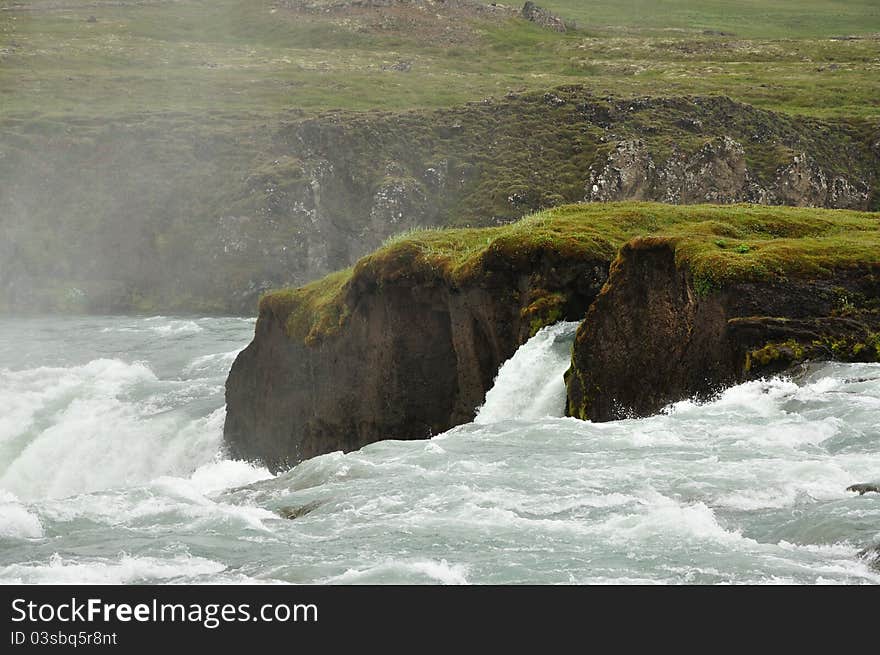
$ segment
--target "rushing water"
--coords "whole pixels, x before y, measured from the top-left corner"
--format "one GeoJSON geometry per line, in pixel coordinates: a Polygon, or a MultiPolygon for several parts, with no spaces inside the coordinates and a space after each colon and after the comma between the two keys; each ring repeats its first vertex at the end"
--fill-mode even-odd
{"type": "Polygon", "coordinates": [[[850,495],[846,485],[880,479],[880,365],[826,365],[795,381],[777,379],[740,385],[707,404],[679,403],[654,418],[595,424],[564,418],[564,373],[575,325],[563,323],[540,332],[503,367],[475,421],[426,441],[384,441],[350,454],[335,453],[316,458],[274,477],[258,466],[226,460],[222,453],[223,385],[230,363],[251,338],[254,321],[239,319],[126,318],[0,319],[0,581],[38,583],[243,582],[344,583],[741,583],[746,582],[879,583],[880,573],[856,556],[859,549],[880,539],[880,495],[850,495]],[[279,517],[279,509],[316,502],[318,507],[295,521],[279,517]]]}

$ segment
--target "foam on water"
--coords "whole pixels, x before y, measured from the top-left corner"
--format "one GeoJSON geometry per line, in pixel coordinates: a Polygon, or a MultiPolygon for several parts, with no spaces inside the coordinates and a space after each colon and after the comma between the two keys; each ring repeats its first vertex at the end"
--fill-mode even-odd
{"type": "Polygon", "coordinates": [[[430,560],[398,561],[389,559],[381,563],[360,570],[354,569],[348,569],[341,575],[332,577],[321,582],[329,584],[372,584],[381,583],[390,577],[401,580],[405,583],[438,583],[448,585],[461,585],[468,584],[466,576],[466,567],[458,565],[451,565],[445,560],[436,561],[430,560]]]}
{"type": "Polygon", "coordinates": [[[525,346],[517,350],[513,357],[502,365],[492,387],[487,394],[485,402],[478,411],[474,423],[487,424],[502,420],[521,419],[537,419],[549,416],[559,417],[564,415],[565,403],[565,391],[563,375],[571,363],[570,353],[571,343],[579,323],[575,322],[563,322],[541,329],[525,346]]]}
{"type": "Polygon", "coordinates": [[[197,334],[204,330],[196,321],[190,320],[170,320],[165,317],[160,317],[147,318],[130,324],[104,328],[102,332],[107,332],[150,333],[162,336],[197,334]]]}
{"type": "Polygon", "coordinates": [[[236,349],[228,352],[211,354],[198,357],[184,367],[183,372],[188,375],[220,374],[225,376],[241,349],[236,349]]]}
{"type": "MultiPolygon", "coordinates": [[[[143,485],[163,476],[190,477],[208,491],[252,482],[262,475],[244,463],[233,463],[220,458],[225,410],[222,403],[223,385],[228,369],[249,334],[250,321],[215,319],[181,320],[164,317],[89,319],[87,324],[63,333],[73,341],[64,349],[46,341],[36,328],[15,336],[26,344],[32,335],[39,347],[28,356],[0,363],[0,488],[23,500],[61,498],[115,488],[143,485]],[[88,352],[106,352],[105,342],[110,343],[121,357],[88,357],[88,352]],[[35,361],[34,352],[45,351],[45,362],[35,361]],[[58,360],[73,361],[67,366],[45,365],[58,360]]],[[[37,325],[49,331],[58,331],[58,320],[37,325]]]]}
{"type": "Polygon", "coordinates": [[[14,564],[0,568],[0,579],[12,584],[135,584],[148,582],[157,583],[171,583],[213,577],[224,572],[226,568],[223,564],[204,558],[178,555],[166,558],[148,557],[137,557],[122,553],[116,558],[89,559],[76,561],[63,558],[56,553],[44,564],[33,562],[14,564]]]}
{"type": "Polygon", "coordinates": [[[157,317],[0,323],[0,336],[17,344],[0,352],[0,581],[125,583],[236,582],[463,584],[474,583],[880,583],[880,573],[856,555],[861,548],[880,541],[880,497],[847,493],[848,484],[880,479],[880,366],[831,364],[811,369],[795,380],[765,379],[728,389],[709,402],[677,402],[655,417],[594,424],[564,417],[564,374],[577,324],[561,324],[541,330],[502,367],[475,420],[428,440],[378,442],[353,453],[332,453],[311,459],[276,477],[260,466],[226,459],[222,449],[223,383],[231,362],[252,336],[253,321],[157,317]],[[280,509],[309,505],[313,510],[295,520],[283,519],[280,509]]]}
{"type": "Polygon", "coordinates": [[[161,474],[185,474],[213,458],[220,448],[225,411],[221,408],[204,417],[194,419],[174,414],[150,416],[148,399],[140,404],[127,397],[134,387],[157,380],[145,365],[114,361],[96,361],[84,366],[60,371],[48,370],[23,372],[22,377],[43,378],[44,392],[26,392],[25,398],[17,397],[9,380],[4,380],[3,397],[15,414],[28,416],[16,429],[9,428],[3,436],[5,462],[0,474],[0,486],[23,498],[61,497],[117,486],[146,482],[161,474]]]}
{"type": "Polygon", "coordinates": [[[44,535],[40,518],[29,511],[13,494],[0,490],[0,539],[36,539],[44,535]]]}

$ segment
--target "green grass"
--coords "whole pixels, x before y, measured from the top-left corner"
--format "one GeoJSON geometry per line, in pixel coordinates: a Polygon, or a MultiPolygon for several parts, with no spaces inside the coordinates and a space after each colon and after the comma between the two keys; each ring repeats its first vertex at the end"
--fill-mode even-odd
{"type": "Polygon", "coordinates": [[[750,38],[770,38],[774,39],[811,38],[880,32],[880,6],[873,0],[849,0],[843,1],[811,0],[592,0],[543,0],[540,4],[573,21],[582,29],[614,29],[667,31],[674,30],[696,31],[703,30],[722,31],[750,38]]]}
{"type": "Polygon", "coordinates": [[[349,294],[353,280],[359,288],[379,288],[388,284],[443,283],[454,287],[476,282],[498,260],[523,270],[542,253],[552,253],[566,259],[590,259],[611,262],[620,247],[629,242],[638,247],[663,241],[674,245],[678,264],[691,269],[698,291],[709,294],[733,281],[758,280],[794,275],[825,275],[836,269],[880,265],[880,214],[863,212],[741,205],[725,206],[703,205],[682,207],[651,203],[574,204],[540,212],[512,224],[495,228],[416,231],[393,240],[349,269],[305,286],[268,293],[261,300],[261,311],[270,311],[285,321],[290,339],[313,343],[337,330],[349,315],[349,294]]]}
{"type": "Polygon", "coordinates": [[[463,42],[440,47],[417,31],[372,30],[343,17],[295,14],[268,0],[196,0],[92,6],[60,0],[0,11],[0,95],[5,115],[110,116],[144,112],[194,112],[223,111],[267,117],[294,108],[316,111],[339,108],[359,110],[440,107],[507,93],[571,83],[585,84],[597,94],[633,95],[722,94],[765,108],[815,116],[879,118],[880,106],[880,10],[875,2],[852,0],[693,2],[681,0],[585,3],[563,0],[546,4],[578,22],[579,29],[560,35],[517,19],[490,22],[476,18],[457,25],[463,42]],[[413,64],[407,74],[385,69],[401,59],[413,64]],[[873,35],[872,39],[832,40],[833,35],[873,35]],[[733,36],[705,35],[704,30],[730,32],[733,36]]]}

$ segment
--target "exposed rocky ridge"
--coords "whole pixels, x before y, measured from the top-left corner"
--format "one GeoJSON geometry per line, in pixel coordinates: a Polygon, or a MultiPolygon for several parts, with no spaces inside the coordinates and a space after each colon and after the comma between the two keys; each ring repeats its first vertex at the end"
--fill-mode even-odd
{"type": "Polygon", "coordinates": [[[580,87],[565,87],[547,93],[505,97],[451,109],[394,114],[330,112],[317,117],[290,116],[286,122],[252,131],[173,117],[100,125],[29,127],[14,121],[0,132],[0,229],[8,250],[0,264],[0,310],[179,311],[250,313],[260,294],[270,288],[304,283],[351,264],[392,235],[415,227],[501,225],[541,208],[587,199],[656,198],[675,203],[754,201],[834,207],[878,207],[879,136],[865,125],[790,118],[720,98],[620,99],[594,97],[580,87]]]}
{"type": "Polygon", "coordinates": [[[619,141],[602,166],[590,166],[590,177],[586,199],[593,201],[611,201],[629,199],[661,201],[675,204],[748,202],[812,207],[865,208],[871,191],[865,181],[848,179],[844,174],[837,174],[824,169],[806,152],[794,155],[788,165],[779,167],[772,178],[760,184],[749,167],[744,146],[727,135],[708,142],[696,152],[686,153],[676,147],[664,162],[656,162],[641,139],[619,141]]]}
{"type": "Polygon", "coordinates": [[[368,267],[360,267],[347,287],[345,303],[349,310],[343,331],[308,344],[288,336],[287,315],[277,313],[271,303],[262,302],[254,339],[236,359],[226,387],[227,416],[224,435],[232,456],[261,460],[274,470],[310,457],[335,450],[353,450],[376,440],[425,438],[472,419],[500,365],[538,328],[535,322],[581,317],[605,279],[607,261],[583,259],[570,261],[556,253],[536,251],[518,265],[503,257],[486,256],[468,284],[452,285],[442,276],[423,271],[413,264],[401,263],[398,275],[377,272],[368,267]],[[557,304],[542,302],[560,296],[565,298],[557,304]]]}
{"type": "Polygon", "coordinates": [[[677,262],[675,242],[664,238],[642,238],[625,245],[612,266],[608,281],[587,315],[576,336],[571,370],[567,373],[568,414],[595,421],[652,415],[673,401],[710,396],[726,386],[781,372],[809,360],[878,361],[880,357],[880,269],[875,265],[829,271],[820,276],[788,276],[757,282],[736,282],[714,293],[701,293],[690,267],[677,262]]]}

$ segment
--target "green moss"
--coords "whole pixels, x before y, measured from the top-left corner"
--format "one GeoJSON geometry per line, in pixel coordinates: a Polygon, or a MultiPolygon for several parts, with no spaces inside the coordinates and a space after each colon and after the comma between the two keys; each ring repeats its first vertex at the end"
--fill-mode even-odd
{"type": "Polygon", "coordinates": [[[760,348],[749,351],[746,355],[745,369],[747,372],[755,368],[763,368],[775,363],[782,362],[787,364],[802,360],[805,353],[805,349],[803,345],[794,340],[789,340],[780,343],[772,342],[767,344],[760,348]]]}
{"type": "Polygon", "coordinates": [[[283,320],[288,337],[302,341],[307,345],[315,345],[323,336],[334,333],[344,321],[348,314],[347,307],[343,301],[344,294],[351,277],[351,269],[346,269],[329,275],[322,279],[304,287],[271,292],[263,295],[259,303],[260,313],[270,312],[283,320]]]}
{"type": "Polygon", "coordinates": [[[834,337],[828,336],[814,340],[810,343],[801,343],[792,339],[782,342],[770,342],[760,348],[751,350],[746,355],[745,372],[765,368],[772,365],[777,368],[781,365],[787,365],[810,359],[827,359],[829,352],[835,360],[847,362],[880,362],[880,334],[870,332],[865,340],[861,341],[855,336],[834,337]]]}
{"type": "Polygon", "coordinates": [[[538,293],[538,298],[521,310],[520,314],[522,318],[529,321],[530,331],[530,336],[534,336],[541,328],[551,325],[559,321],[563,316],[563,308],[566,301],[565,297],[560,293],[545,293],[538,293]]]}
{"type": "Polygon", "coordinates": [[[851,336],[840,338],[827,337],[822,339],[815,340],[812,345],[817,348],[831,352],[836,360],[847,361],[871,362],[880,361],[880,333],[869,333],[863,342],[851,336]]]}
{"type": "MultiPolygon", "coordinates": [[[[622,245],[638,237],[652,236],[651,242],[667,242],[675,249],[677,265],[691,269],[696,293],[706,296],[733,282],[765,280],[786,275],[826,275],[839,268],[880,267],[880,216],[867,212],[739,205],[672,206],[654,203],[611,203],[568,205],[540,212],[508,225],[490,228],[420,230],[389,240],[386,245],[359,261],[354,267],[296,290],[286,290],[266,295],[260,307],[270,307],[285,320],[291,338],[312,341],[335,331],[347,319],[346,286],[353,276],[364,287],[429,281],[458,286],[472,282],[499,266],[526,270],[542,257],[610,262],[622,245]],[[718,248],[716,236],[719,226],[750,235],[747,252],[718,248]]],[[[540,296],[523,311],[530,317],[530,327],[537,328],[552,321],[563,300],[555,295],[540,296]]],[[[771,356],[769,351],[757,357],[771,356]]]]}
{"type": "Polygon", "coordinates": [[[701,297],[706,297],[719,290],[721,285],[716,281],[713,270],[700,267],[693,272],[693,284],[696,294],[701,297]]]}

